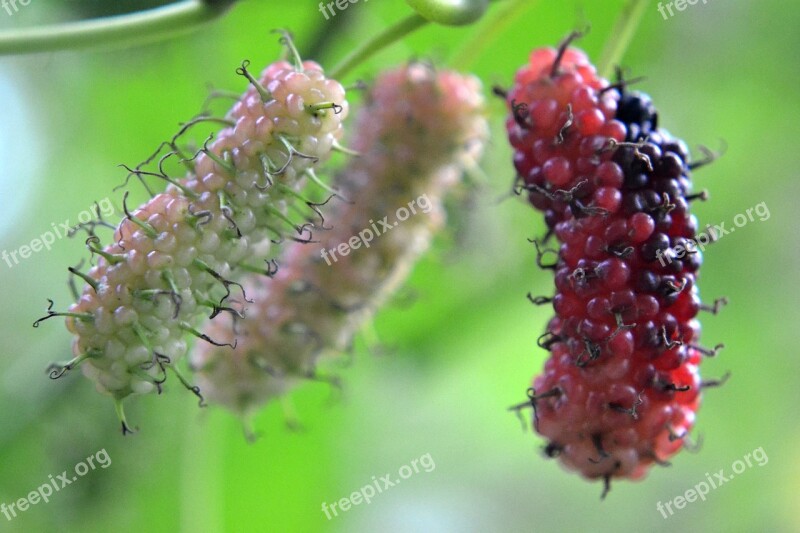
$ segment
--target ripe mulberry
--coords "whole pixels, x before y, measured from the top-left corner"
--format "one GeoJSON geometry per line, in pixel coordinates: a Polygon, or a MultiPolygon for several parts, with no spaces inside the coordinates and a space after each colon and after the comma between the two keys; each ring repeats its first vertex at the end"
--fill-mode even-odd
{"type": "Polygon", "coordinates": [[[547,239],[554,236],[560,243],[555,264],[543,264],[540,243],[536,242],[539,263],[555,272],[555,296],[532,298],[535,303],[552,303],[555,315],[538,344],[551,352],[543,373],[534,379],[529,395],[535,429],[550,442],[544,450],[587,478],[604,478],[607,488],[611,477],[641,478],[653,463],[663,463],[680,449],[694,424],[702,386],[697,369],[703,355],[717,352],[696,346],[701,327],[695,317],[701,307],[695,282],[702,252],[691,245],[697,242],[697,219],[689,213],[689,202],[704,195],[691,195],[689,154],[684,143],[658,127],[658,115],[648,96],[628,90],[624,81],[613,85],[598,76],[584,53],[568,47],[569,39],[561,48],[533,50],[529,63],[517,72],[512,89],[505,95],[510,111],[506,124],[518,177],[517,191],[526,191],[531,204],[546,215],[547,239]]]}
{"type": "MultiPolygon", "coordinates": [[[[290,219],[291,212],[304,209],[302,192],[308,177],[315,180],[314,169],[327,159],[342,135],[342,122],[349,110],[341,84],[325,77],[319,65],[296,58],[293,64],[282,60],[267,67],[257,80],[248,72],[246,63],[237,71],[251,82],[249,88],[224,119],[202,117],[192,122],[212,121],[226,124],[213,142],[207,143],[194,158],[183,160],[192,168],[182,180],[171,178],[161,171],[146,173],[138,167],[132,173],[159,177],[169,183],[165,192],[156,194],[133,213],[125,207],[126,216],[115,230],[114,242],[102,248],[91,224],[87,246],[98,262],[87,274],[69,269],[86,282],[78,301],[66,312],[66,326],[74,336],[74,360],[53,366],[51,376],[56,379],[79,364],[100,391],[113,397],[125,433],[129,430],[122,409],[122,400],[131,395],[160,391],[168,370],[174,371],[182,383],[199,395],[180,374],[176,366],[187,350],[186,333],[210,342],[216,342],[194,329],[203,313],[234,312],[225,302],[240,285],[232,278],[238,271],[257,269],[266,258],[272,238],[309,232],[307,225],[299,226],[290,219]]],[[[182,152],[173,142],[171,155],[182,152]]],[[[294,51],[287,34],[283,41],[294,51]]],[[[47,318],[61,315],[48,310],[47,318]]]]}
{"type": "Polygon", "coordinates": [[[269,400],[282,394],[298,381],[315,377],[318,358],[325,353],[336,355],[348,348],[356,331],[404,280],[419,255],[428,247],[433,234],[444,225],[443,196],[456,186],[467,162],[476,160],[482,150],[487,128],[482,112],[483,101],[477,79],[446,71],[436,72],[419,62],[380,74],[358,113],[351,146],[360,153],[338,174],[333,184],[347,201],[331,205],[325,217],[333,229],[319,234],[319,244],[293,243],[282,256],[278,273],[270,280],[254,277],[244,284],[255,303],[248,308],[244,319],[232,317],[209,323],[206,332],[213,337],[240,340],[235,352],[204,344],[198,345],[190,358],[199,384],[211,403],[217,403],[245,417],[269,400]]]}

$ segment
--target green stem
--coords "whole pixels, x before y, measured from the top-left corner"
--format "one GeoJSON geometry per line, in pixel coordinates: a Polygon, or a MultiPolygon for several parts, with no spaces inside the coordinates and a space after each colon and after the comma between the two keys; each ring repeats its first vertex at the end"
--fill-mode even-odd
{"type": "Polygon", "coordinates": [[[198,420],[197,407],[193,402],[187,402],[188,410],[182,418],[190,421],[184,425],[184,445],[180,453],[178,508],[180,531],[199,531],[214,533],[225,531],[225,472],[227,435],[231,434],[229,428],[221,423],[222,417],[211,416],[203,420],[198,420]]]}
{"type": "Polygon", "coordinates": [[[135,13],[53,25],[44,27],[19,29],[0,32],[0,55],[20,54],[88,47],[98,45],[125,45],[145,43],[186,33],[221,16],[237,0],[184,0],[177,3],[135,13]]]}
{"type": "Polygon", "coordinates": [[[450,63],[451,67],[457,70],[466,71],[477,59],[486,47],[501,36],[511,24],[521,19],[523,13],[535,6],[538,0],[512,0],[490,21],[486,22],[477,35],[462,48],[450,63]]]}
{"type": "Polygon", "coordinates": [[[428,20],[417,14],[413,14],[402,20],[365,42],[350,54],[338,65],[330,72],[329,77],[336,79],[340,79],[361,63],[365,61],[373,55],[387,46],[402,38],[427,24],[428,20]]]}
{"type": "Polygon", "coordinates": [[[611,33],[612,37],[608,40],[601,56],[601,60],[599,64],[599,71],[602,76],[609,78],[613,73],[614,66],[618,64],[628,47],[637,29],[649,0],[628,0],[617,19],[611,33]]]}
{"type": "Polygon", "coordinates": [[[489,0],[406,0],[407,3],[416,11],[427,19],[438,24],[453,26],[458,26],[470,24],[480,19],[486,10],[489,0]]]}

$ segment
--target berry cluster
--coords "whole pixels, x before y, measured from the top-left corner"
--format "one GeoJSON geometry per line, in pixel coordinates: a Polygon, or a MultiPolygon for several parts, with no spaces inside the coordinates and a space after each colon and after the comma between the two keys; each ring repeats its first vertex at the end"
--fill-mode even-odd
{"type": "Polygon", "coordinates": [[[351,147],[360,153],[336,177],[334,185],[345,201],[321,207],[332,229],[318,234],[319,243],[293,243],[283,251],[278,274],[268,280],[254,276],[243,282],[254,303],[248,307],[245,318],[232,316],[209,323],[205,333],[216,339],[239,339],[235,352],[206,344],[198,345],[190,358],[201,388],[211,403],[218,403],[238,414],[246,416],[302,379],[320,379],[315,370],[320,355],[340,353],[348,348],[356,331],[404,280],[419,255],[427,248],[434,233],[444,225],[443,196],[457,184],[466,164],[479,156],[487,132],[478,80],[447,71],[436,72],[421,63],[415,63],[379,74],[357,115],[351,147]],[[369,240],[331,260],[325,253],[368,233],[369,240]],[[381,233],[373,231],[380,220],[389,221],[381,233]]]}
{"type": "Polygon", "coordinates": [[[513,88],[505,96],[511,111],[506,122],[520,189],[527,192],[532,206],[544,212],[549,234],[560,242],[556,263],[542,264],[543,253],[536,241],[539,265],[555,270],[555,296],[533,298],[534,303],[552,303],[556,314],[538,343],[551,352],[542,374],[535,378],[530,392],[536,430],[550,441],[545,452],[589,478],[627,477],[640,479],[652,463],[662,463],[680,449],[694,423],[700,400],[698,365],[705,350],[695,345],[701,328],[695,317],[701,307],[695,282],[702,255],[696,250],[679,259],[672,251],[696,238],[697,220],[689,211],[689,201],[703,195],[692,195],[686,145],[658,127],[655,109],[647,96],[628,91],[623,82],[613,85],[599,77],[583,52],[567,47],[568,41],[560,49],[535,49],[528,64],[517,72],[513,88]]]}
{"type": "MultiPolygon", "coordinates": [[[[160,390],[168,369],[174,371],[182,383],[199,395],[198,388],[190,386],[174,366],[187,350],[186,333],[209,342],[216,341],[194,329],[204,312],[213,317],[224,311],[236,312],[225,304],[234,289],[244,289],[232,279],[239,271],[262,270],[272,239],[308,232],[307,225],[298,226],[289,216],[305,208],[302,193],[307,177],[317,180],[312,168],[327,159],[342,134],[342,122],[349,110],[341,84],[325,77],[320,65],[295,58],[294,65],[282,60],[267,67],[257,80],[248,72],[246,63],[237,71],[251,82],[249,88],[226,117],[197,119],[224,123],[226,127],[193,158],[187,160],[190,172],[182,179],[172,178],[162,171],[145,173],[138,166],[134,174],[156,176],[170,183],[165,192],[156,194],[133,213],[125,207],[126,216],[115,230],[113,242],[102,248],[91,224],[87,246],[97,262],[86,274],[70,268],[86,282],[79,299],[65,315],[68,329],[75,335],[73,346],[74,360],[53,367],[51,377],[59,377],[79,364],[100,391],[112,395],[125,432],[127,428],[121,402],[126,396],[160,390]]],[[[174,143],[171,155],[182,152],[174,143]]],[[[46,318],[61,314],[50,312],[46,318]]]]}

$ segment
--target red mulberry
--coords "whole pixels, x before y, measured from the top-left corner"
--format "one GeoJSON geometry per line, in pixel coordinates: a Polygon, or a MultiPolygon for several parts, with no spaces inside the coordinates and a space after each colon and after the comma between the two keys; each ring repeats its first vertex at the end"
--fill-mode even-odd
{"type": "Polygon", "coordinates": [[[702,256],[697,248],[680,258],[672,250],[696,241],[697,221],[687,208],[692,196],[687,147],[658,126],[658,116],[648,96],[628,91],[623,82],[612,86],[598,75],[583,53],[565,45],[558,49],[537,49],[530,55],[530,63],[517,72],[514,85],[506,96],[511,111],[506,123],[521,191],[526,191],[533,206],[544,212],[548,233],[560,242],[557,263],[544,265],[555,272],[555,297],[534,299],[535,303],[552,302],[555,314],[539,344],[551,352],[543,373],[534,379],[531,395],[536,430],[549,441],[545,451],[588,478],[642,477],[653,462],[662,462],[678,451],[692,428],[700,401],[698,366],[704,350],[695,346],[701,329],[695,317],[701,305],[695,283],[702,256]]]}

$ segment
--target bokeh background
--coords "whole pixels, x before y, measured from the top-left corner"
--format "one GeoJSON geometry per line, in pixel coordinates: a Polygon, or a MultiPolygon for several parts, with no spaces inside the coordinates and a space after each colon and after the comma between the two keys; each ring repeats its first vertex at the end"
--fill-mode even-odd
{"type": "MultiPolygon", "coordinates": [[[[0,262],[0,500],[9,504],[102,448],[111,456],[111,467],[96,470],[9,522],[0,515],[0,531],[221,531],[450,532],[473,531],[799,531],[800,439],[796,413],[800,400],[798,345],[797,146],[800,7],[792,0],[708,0],[664,20],[652,2],[623,61],[657,103],[663,125],[693,146],[728,144],[726,156],[695,174],[697,187],[711,190],[712,201],[694,204],[701,223],[731,222],[735,215],[766,201],[771,218],[752,222],[708,249],[699,285],[705,300],[727,295],[732,303],[718,316],[703,315],[705,345],[725,342],[727,349],[701,367],[706,379],[733,372],[726,387],[707,391],[695,431],[705,441],[699,454],[680,453],[669,468],[655,468],[643,482],[616,482],[603,503],[599,483],[588,483],[541,456],[542,441],[505,408],[523,400],[531,377],[541,369],[546,353],[535,345],[552,310],[531,306],[524,295],[551,293],[551,274],[537,270],[528,238],[543,233],[542,217],[517,198],[501,201],[514,176],[503,134],[503,103],[487,97],[493,133],[480,184],[471,197],[454,203],[452,228],[417,267],[407,288],[374,322],[380,344],[360,338],[350,363],[335,367],[346,383],[343,395],[312,383],[291,395],[304,429],[288,431],[279,405],[269,405],[254,421],[263,438],[248,445],[237,419],[219,409],[198,410],[195,398],[170,381],[165,394],[129,401],[128,416],[142,431],[123,439],[110,401],[77,372],[53,383],[43,371],[50,361],[70,358],[70,337],[58,319],[32,329],[50,297],[63,309],[69,304],[65,269],[85,256],[81,240],[63,240],[12,268],[0,262]],[[328,521],[320,508],[428,453],[436,466],[328,521]],[[655,507],[760,447],[769,458],[665,520],[655,507]]],[[[358,2],[327,22],[314,1],[244,0],[221,20],[194,34],[135,48],[46,53],[0,58],[0,248],[12,251],[102,198],[122,199],[111,190],[125,178],[119,163],[136,164],[199,110],[210,85],[241,91],[246,83],[233,72],[243,58],[264,66],[281,52],[271,28],[292,28],[300,51],[331,67],[362,41],[411,12],[402,0],[358,2]]],[[[581,45],[597,60],[623,2],[525,0],[500,20],[510,1],[495,3],[481,22],[461,29],[429,26],[387,49],[342,81],[368,80],[377,70],[420,56],[445,66],[455,59],[490,85],[507,84],[532,47],[555,44],[572,28],[592,25],[581,45]]],[[[157,6],[157,1],[35,0],[12,16],[0,10],[1,28],[18,28],[157,6]]]]}

